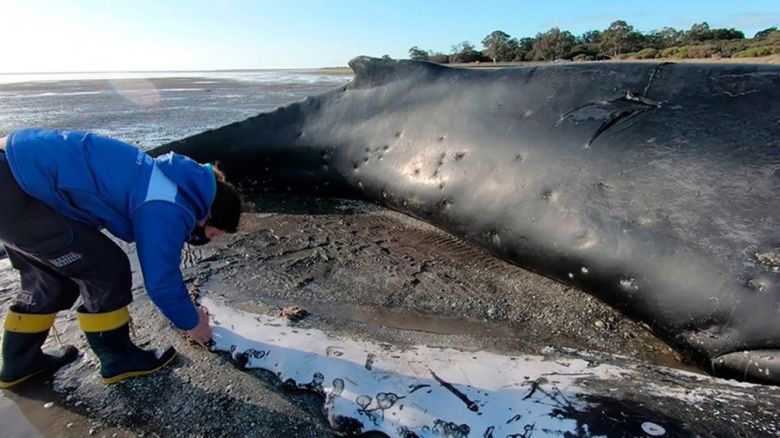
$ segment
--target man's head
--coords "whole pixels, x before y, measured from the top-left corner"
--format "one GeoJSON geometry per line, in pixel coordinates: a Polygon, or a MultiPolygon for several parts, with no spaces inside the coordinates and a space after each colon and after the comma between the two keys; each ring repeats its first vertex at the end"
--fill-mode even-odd
{"type": "Polygon", "coordinates": [[[210,215],[204,220],[198,221],[196,227],[191,236],[189,243],[195,245],[202,245],[209,242],[212,239],[227,233],[235,233],[238,229],[241,212],[241,199],[235,187],[231,184],[226,182],[224,174],[216,165],[212,166],[216,179],[216,194],[210,210],[210,215]]]}

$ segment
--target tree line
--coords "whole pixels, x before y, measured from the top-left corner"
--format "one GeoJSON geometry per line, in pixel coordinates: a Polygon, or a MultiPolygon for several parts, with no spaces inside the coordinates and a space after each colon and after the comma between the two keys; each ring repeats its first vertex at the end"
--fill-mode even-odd
{"type": "Polygon", "coordinates": [[[746,38],[743,32],[732,28],[711,28],[707,22],[693,24],[689,30],[680,30],[670,27],[645,33],[640,32],[623,20],[616,20],[605,30],[592,30],[576,36],[570,32],[554,27],[533,37],[515,38],[500,30],[490,33],[481,42],[483,49],[479,50],[468,40],[452,47],[451,53],[447,54],[425,50],[415,46],[409,49],[410,59],[446,63],[550,61],[561,59],[579,61],[615,59],[702,58],[752,57],[780,54],[780,31],[775,27],[762,30],[750,38],[746,38]]]}

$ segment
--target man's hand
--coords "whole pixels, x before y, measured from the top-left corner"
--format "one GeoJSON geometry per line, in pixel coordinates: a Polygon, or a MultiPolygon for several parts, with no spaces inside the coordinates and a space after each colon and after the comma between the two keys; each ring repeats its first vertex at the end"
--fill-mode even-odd
{"type": "Polygon", "coordinates": [[[188,331],[190,338],[194,341],[204,346],[211,340],[212,336],[212,330],[209,324],[209,318],[207,313],[203,308],[199,308],[198,311],[199,316],[199,320],[198,325],[194,328],[188,331]]]}

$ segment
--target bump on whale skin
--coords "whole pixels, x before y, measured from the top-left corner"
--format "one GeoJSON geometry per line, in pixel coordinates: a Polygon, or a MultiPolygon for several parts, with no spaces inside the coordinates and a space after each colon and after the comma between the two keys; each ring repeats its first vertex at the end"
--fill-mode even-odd
{"type": "MultiPolygon", "coordinates": [[[[753,374],[734,372],[741,365],[728,354],[780,349],[780,264],[775,256],[780,253],[780,66],[740,64],[577,63],[492,70],[455,69],[422,62],[384,60],[362,57],[350,61],[356,77],[346,86],[273,111],[161,146],[153,154],[174,150],[202,161],[219,160],[230,178],[248,190],[361,199],[375,202],[427,221],[520,266],[588,292],[641,321],[677,349],[719,375],[753,379],[753,374]],[[719,366],[709,367],[717,356],[724,359],[719,366]]],[[[770,378],[761,380],[780,384],[780,363],[770,363],[770,378]]]]}

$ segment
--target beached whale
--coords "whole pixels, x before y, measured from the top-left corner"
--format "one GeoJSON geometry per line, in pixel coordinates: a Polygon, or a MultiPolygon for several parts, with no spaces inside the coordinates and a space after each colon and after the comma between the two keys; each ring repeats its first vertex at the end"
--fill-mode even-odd
{"type": "Polygon", "coordinates": [[[780,66],[725,64],[626,63],[575,63],[492,70],[457,69],[421,62],[384,60],[362,57],[350,61],[356,77],[343,88],[248,119],[159,147],[154,155],[172,150],[202,161],[220,160],[230,179],[250,190],[371,200],[430,222],[513,263],[589,292],[650,326],[655,333],[717,375],[780,384],[780,66]]]}

